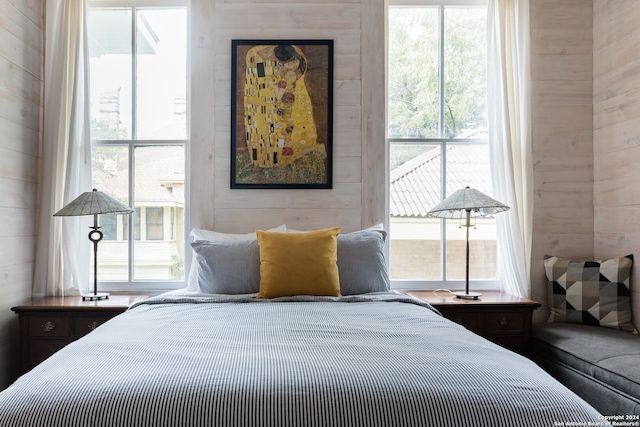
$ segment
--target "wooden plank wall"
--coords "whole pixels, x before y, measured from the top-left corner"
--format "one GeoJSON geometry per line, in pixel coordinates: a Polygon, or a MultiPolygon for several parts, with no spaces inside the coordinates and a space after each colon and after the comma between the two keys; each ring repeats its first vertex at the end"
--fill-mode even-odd
{"type": "Polygon", "coordinates": [[[248,232],[257,227],[270,227],[285,223],[290,227],[302,230],[340,225],[346,231],[352,231],[384,219],[384,96],[384,9],[382,0],[368,1],[366,7],[357,0],[305,0],[301,1],[273,0],[267,2],[255,0],[193,0],[192,5],[192,34],[191,137],[192,141],[189,201],[191,208],[190,227],[214,228],[226,232],[248,232]],[[334,173],[332,190],[253,190],[229,188],[230,160],[230,108],[231,40],[236,39],[334,39],[334,94],[333,127],[334,173]],[[376,205],[363,212],[363,204],[374,200],[376,205]],[[367,53],[361,52],[366,44],[367,53]]]}
{"type": "Polygon", "coordinates": [[[30,299],[35,255],[36,211],[36,196],[39,176],[40,134],[42,107],[44,2],[40,0],[0,0],[0,239],[2,243],[0,247],[0,390],[14,380],[18,372],[18,316],[10,311],[11,307],[30,299]]]}
{"type": "MultiPolygon", "coordinates": [[[[593,0],[593,80],[594,184],[594,251],[597,258],[607,258],[635,254],[637,264],[640,259],[640,167],[640,73],[640,2],[629,0],[606,1],[593,0]]],[[[640,269],[635,265],[632,274],[632,295],[635,305],[634,318],[636,326],[640,326],[640,269]]]]}
{"type": "MultiPolygon", "coordinates": [[[[534,188],[533,236],[531,284],[533,298],[547,306],[546,278],[542,264],[545,254],[588,259],[593,253],[593,186],[592,99],[592,12],[591,3],[584,0],[530,0],[531,17],[532,129],[534,188]]],[[[535,312],[536,320],[546,319],[548,310],[542,309],[535,312]]]]}

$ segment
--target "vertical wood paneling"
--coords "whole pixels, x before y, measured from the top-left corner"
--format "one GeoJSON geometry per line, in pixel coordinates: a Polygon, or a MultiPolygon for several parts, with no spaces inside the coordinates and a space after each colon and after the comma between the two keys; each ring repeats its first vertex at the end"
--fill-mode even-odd
{"type": "MultiPolygon", "coordinates": [[[[640,74],[637,69],[640,62],[640,31],[637,24],[640,19],[640,4],[636,1],[619,0],[612,2],[594,1],[593,41],[594,51],[594,172],[594,251],[597,258],[607,258],[635,254],[637,262],[640,252],[640,232],[637,219],[640,215],[640,173],[637,166],[640,162],[640,74]]],[[[632,291],[634,295],[634,323],[640,327],[640,283],[638,267],[634,266],[632,273],[632,291]]]]}
{"type": "Polygon", "coordinates": [[[368,226],[380,223],[388,224],[388,219],[385,214],[388,210],[387,206],[388,202],[387,191],[389,179],[388,174],[386,156],[387,149],[385,137],[386,133],[385,126],[385,55],[379,53],[384,52],[385,40],[385,19],[384,0],[369,0],[363,9],[362,24],[362,57],[361,64],[363,89],[362,94],[362,169],[363,173],[362,210],[362,226],[368,226]]]}
{"type": "Polygon", "coordinates": [[[311,229],[318,225],[338,225],[349,231],[359,228],[383,217],[384,181],[384,81],[384,31],[384,1],[368,2],[364,8],[358,0],[342,1],[307,0],[303,1],[282,0],[263,2],[252,0],[192,0],[191,5],[191,58],[192,72],[191,95],[191,168],[189,200],[191,210],[190,227],[206,227],[228,232],[246,232],[258,227],[272,227],[288,221],[292,228],[311,229]],[[230,118],[231,40],[236,39],[334,39],[333,168],[333,190],[230,190],[230,118]],[[362,209],[363,200],[372,201],[368,209],[362,209]]]}
{"type": "Polygon", "coordinates": [[[195,227],[213,229],[213,214],[215,193],[213,184],[215,168],[214,138],[217,124],[214,106],[217,63],[216,49],[217,45],[214,22],[215,16],[215,3],[208,1],[192,1],[189,13],[190,21],[189,49],[190,67],[190,124],[189,128],[190,142],[187,149],[188,167],[188,180],[187,203],[189,207],[189,217],[186,224],[189,229],[195,227]]]}
{"type": "Polygon", "coordinates": [[[44,2],[31,0],[0,0],[0,238],[2,242],[0,249],[0,390],[5,387],[16,378],[18,371],[18,319],[9,308],[30,299],[35,256],[36,200],[39,177],[40,127],[42,108],[43,29],[44,2]]]}
{"type": "Polygon", "coordinates": [[[543,309],[537,310],[536,319],[540,320],[546,318],[547,306],[546,282],[542,262],[545,254],[582,258],[593,256],[593,175],[592,40],[592,4],[583,0],[530,0],[532,93],[532,129],[534,184],[535,195],[533,219],[533,237],[531,282],[532,286],[532,297],[543,304],[543,309]]]}

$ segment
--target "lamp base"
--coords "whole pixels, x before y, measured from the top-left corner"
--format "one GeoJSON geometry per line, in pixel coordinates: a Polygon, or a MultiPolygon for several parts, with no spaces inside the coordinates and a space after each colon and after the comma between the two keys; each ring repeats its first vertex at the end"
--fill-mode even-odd
{"type": "Polygon", "coordinates": [[[83,302],[84,301],[91,301],[104,299],[108,299],[110,294],[105,292],[100,292],[96,293],[87,293],[81,294],[83,302]]]}
{"type": "Polygon", "coordinates": [[[471,292],[457,291],[458,292],[453,292],[453,296],[454,294],[457,298],[466,299],[477,300],[483,294],[475,292],[471,292]]]}

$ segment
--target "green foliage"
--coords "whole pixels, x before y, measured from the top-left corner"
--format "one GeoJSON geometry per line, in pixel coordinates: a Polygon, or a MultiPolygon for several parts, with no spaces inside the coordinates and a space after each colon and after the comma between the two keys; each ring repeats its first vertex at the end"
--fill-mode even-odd
{"type": "Polygon", "coordinates": [[[444,135],[439,135],[439,33],[439,9],[435,7],[398,7],[390,9],[389,24],[389,102],[388,106],[389,118],[388,137],[393,138],[454,138],[464,130],[486,127],[486,11],[482,8],[445,8],[444,55],[444,135]]]}

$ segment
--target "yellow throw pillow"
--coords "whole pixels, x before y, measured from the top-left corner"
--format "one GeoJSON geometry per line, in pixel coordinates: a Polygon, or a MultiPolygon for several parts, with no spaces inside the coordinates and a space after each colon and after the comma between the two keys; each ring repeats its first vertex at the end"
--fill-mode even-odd
{"type": "Polygon", "coordinates": [[[272,232],[256,230],[260,251],[260,290],[257,298],[272,298],[284,296],[303,295],[340,296],[340,286],[337,262],[337,237],[342,228],[331,228],[300,233],[272,232]]]}

